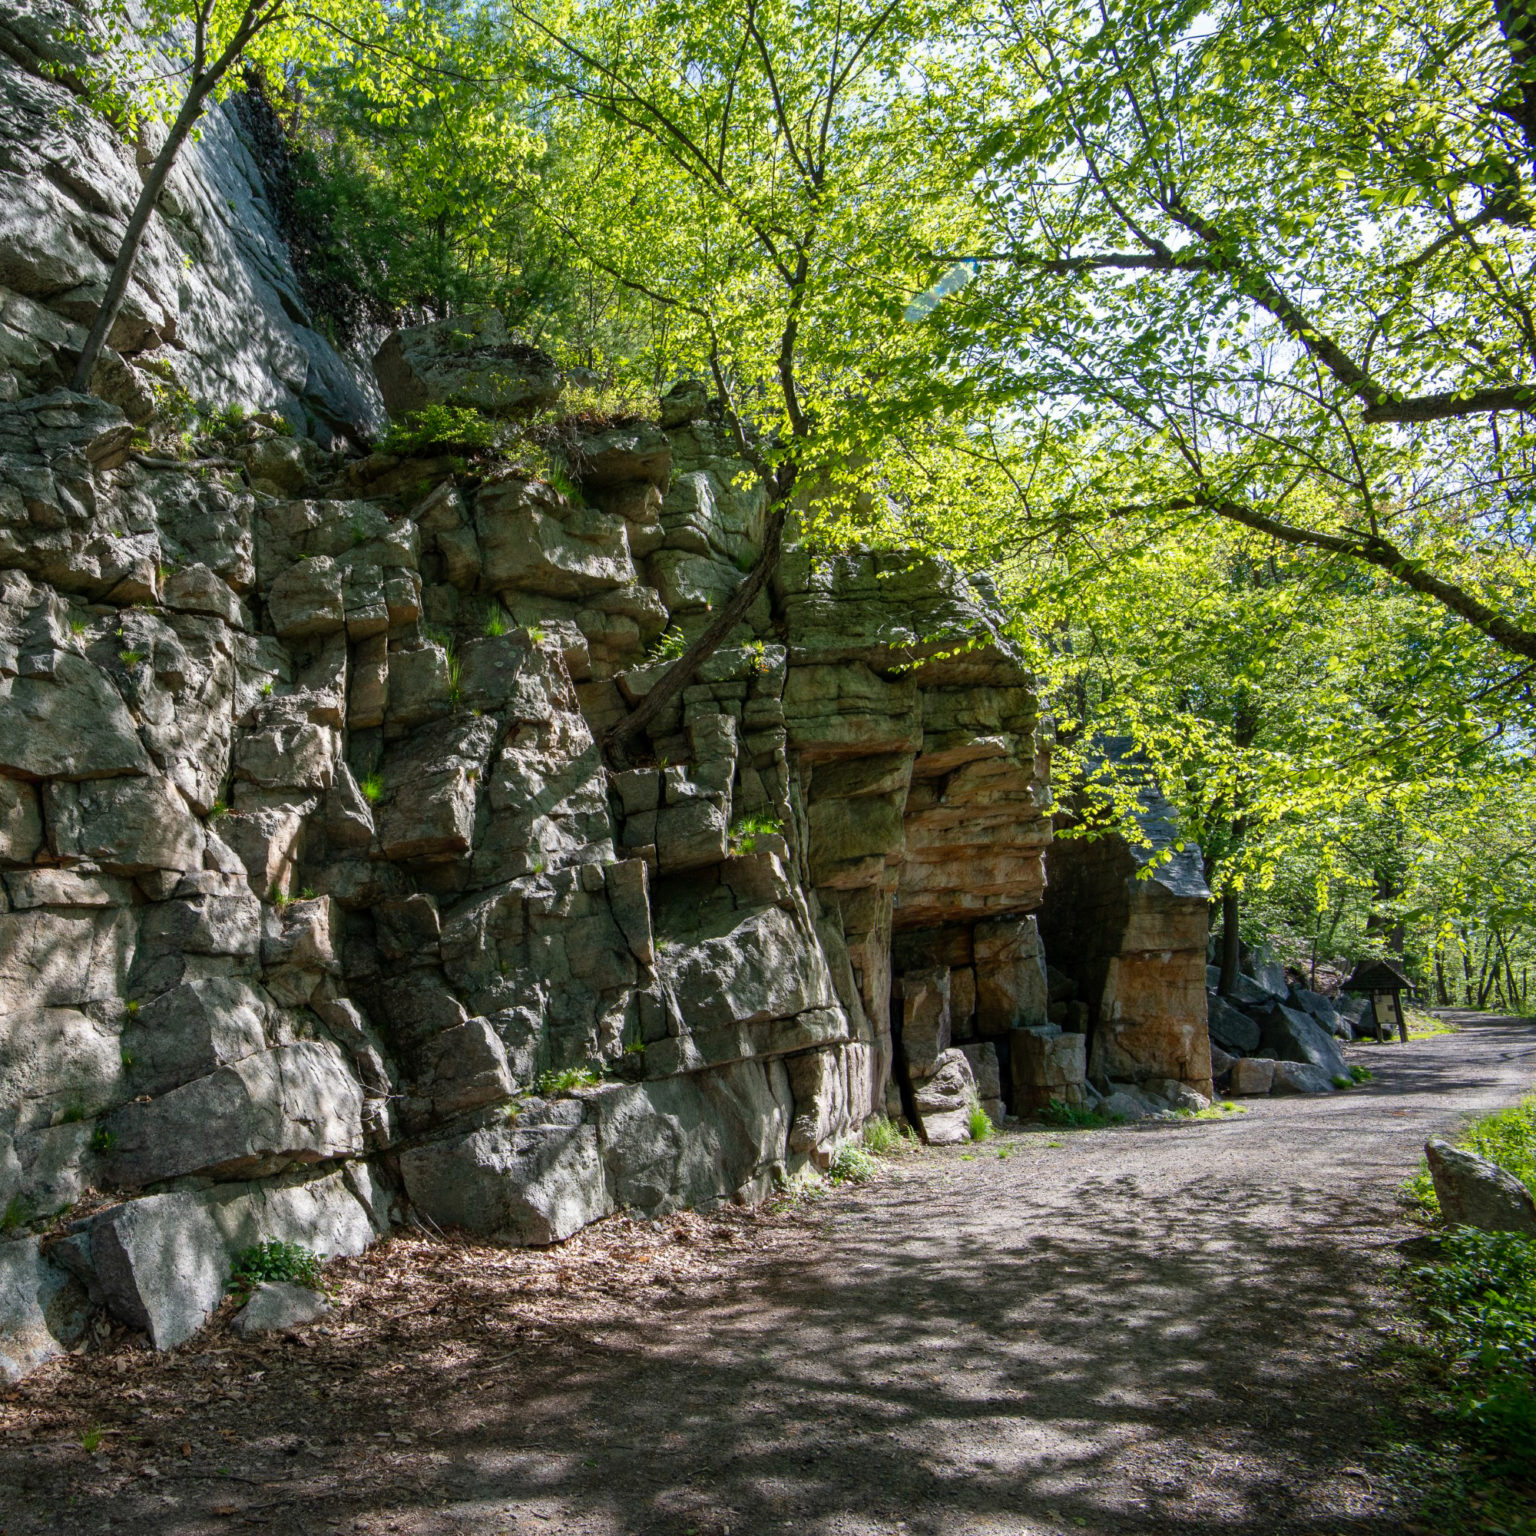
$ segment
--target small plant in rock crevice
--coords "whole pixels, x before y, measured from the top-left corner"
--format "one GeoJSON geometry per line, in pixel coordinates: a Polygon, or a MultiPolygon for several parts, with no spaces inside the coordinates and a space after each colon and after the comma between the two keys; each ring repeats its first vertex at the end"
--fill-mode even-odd
{"type": "Polygon", "coordinates": [[[992,1120],[978,1098],[972,1097],[967,1112],[967,1125],[970,1137],[973,1142],[982,1142],[991,1138],[995,1131],[992,1120]]]}
{"type": "Polygon", "coordinates": [[[98,1125],[93,1131],[90,1140],[90,1149],[99,1154],[111,1153],[116,1144],[116,1135],[106,1126],[98,1125]]]}
{"type": "Polygon", "coordinates": [[[729,830],[729,850],[732,855],[750,854],[755,851],[758,838],[771,835],[782,835],[781,823],[775,818],[762,814],[755,814],[740,818],[733,822],[729,830]]]}
{"type": "Polygon", "coordinates": [[[384,792],[384,782],[382,774],[375,771],[364,776],[359,782],[359,788],[365,799],[371,803],[377,803],[382,799],[384,792]]]}
{"type": "Polygon", "coordinates": [[[272,1240],[262,1242],[242,1250],[233,1261],[229,1290],[243,1297],[262,1282],[292,1282],[318,1290],[323,1288],[322,1257],[302,1244],[272,1240]]]}
{"type": "Polygon", "coordinates": [[[487,616],[484,622],[482,631],[484,636],[490,638],[496,638],[506,634],[508,626],[506,618],[501,609],[493,609],[487,616]]]}
{"type": "Polygon", "coordinates": [[[675,626],[669,626],[651,645],[645,654],[646,663],[674,660],[682,656],[687,647],[686,637],[681,629],[675,626]]]}
{"type": "Polygon", "coordinates": [[[559,1094],[597,1085],[601,1080],[601,1074],[589,1067],[572,1067],[557,1071],[546,1071],[535,1080],[534,1089],[541,1094],[559,1094]]]}

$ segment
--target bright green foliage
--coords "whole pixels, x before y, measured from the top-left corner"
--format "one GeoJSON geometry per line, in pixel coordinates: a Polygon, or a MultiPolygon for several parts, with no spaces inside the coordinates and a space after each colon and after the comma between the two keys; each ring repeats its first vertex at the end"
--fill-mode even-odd
{"type": "Polygon", "coordinates": [[[1440,1238],[1440,1262],[1415,1270],[1412,1279],[1437,1339],[1463,1363],[1465,1389],[1464,1411],[1482,1441],[1483,1449],[1497,1453],[1505,1471],[1528,1472],[1536,1457],[1536,1240],[1511,1233],[1488,1233],[1460,1227],[1440,1238]]]}
{"type": "Polygon", "coordinates": [[[974,173],[988,259],[983,278],[928,322],[950,328],[968,372],[994,399],[1047,408],[1056,455],[1050,480],[1028,483],[1034,512],[1068,526],[1103,526],[1106,519],[1204,536],[1215,518],[1231,519],[1327,562],[1342,554],[1443,605],[1515,656],[1536,657],[1528,420],[1509,408],[1536,376],[1526,283],[1536,243],[1526,191],[1536,127],[1493,4],[1475,0],[1424,8],[1350,0],[1273,9],[1244,0],[1112,0],[1109,5],[977,6],[970,40],[944,56],[945,85],[928,96],[936,151],[974,173]]]}
{"type": "Polygon", "coordinates": [[[682,630],[674,625],[667,628],[652,644],[645,655],[648,662],[669,661],[681,656],[687,647],[687,638],[682,630]]]}
{"type": "Polygon", "coordinates": [[[316,1253],[301,1244],[277,1241],[265,1241],[243,1250],[233,1261],[230,1289],[241,1293],[248,1292],[261,1282],[292,1282],[315,1289],[323,1287],[322,1260],[316,1253]]]}
{"type": "Polygon", "coordinates": [[[601,1081],[601,1075],[589,1067],[572,1067],[558,1071],[549,1071],[540,1075],[534,1085],[535,1091],[541,1094],[560,1094],[596,1085],[601,1081]]]}
{"type": "Polygon", "coordinates": [[[755,851],[759,837],[782,833],[782,826],[775,818],[762,814],[755,814],[739,818],[731,824],[728,836],[729,850],[734,855],[749,854],[755,851]]]}
{"type": "Polygon", "coordinates": [[[359,783],[360,790],[366,799],[371,803],[378,803],[384,795],[385,787],[382,773],[373,772],[364,776],[359,783]]]}
{"type": "Polygon", "coordinates": [[[970,1137],[973,1142],[982,1142],[991,1138],[995,1131],[993,1123],[978,1099],[973,1099],[970,1104],[967,1116],[967,1124],[970,1137]]]}
{"type": "Polygon", "coordinates": [[[863,1127],[863,1145],[872,1154],[878,1156],[888,1155],[900,1149],[903,1143],[902,1135],[896,1125],[884,1115],[875,1115],[863,1127]]]}
{"type": "Polygon", "coordinates": [[[872,1152],[854,1141],[840,1146],[832,1159],[827,1172],[827,1180],[833,1184],[867,1182],[878,1170],[878,1163],[872,1152]]]}
{"type": "Polygon", "coordinates": [[[496,425],[473,409],[437,404],[432,404],[391,423],[379,445],[382,451],[402,456],[421,456],[459,451],[471,451],[493,446],[497,435],[496,425]]]}

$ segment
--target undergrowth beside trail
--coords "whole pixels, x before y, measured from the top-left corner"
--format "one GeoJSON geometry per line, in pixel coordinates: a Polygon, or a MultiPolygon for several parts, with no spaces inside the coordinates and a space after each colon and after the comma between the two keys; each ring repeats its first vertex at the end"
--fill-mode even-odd
{"type": "MultiPolygon", "coordinates": [[[[1423,1512],[1435,1531],[1503,1533],[1507,1536],[1536,1536],[1536,1238],[1460,1227],[1435,1232],[1433,1261],[1408,1271],[1407,1286],[1417,1308],[1422,1347],[1415,1353],[1440,1438],[1423,1512]]],[[[1536,1096],[1471,1123],[1457,1139],[1458,1144],[1498,1163],[1536,1193],[1536,1096]]],[[[1422,1218],[1439,1218],[1439,1206],[1426,1164],[1404,1185],[1404,1193],[1422,1218]]]]}

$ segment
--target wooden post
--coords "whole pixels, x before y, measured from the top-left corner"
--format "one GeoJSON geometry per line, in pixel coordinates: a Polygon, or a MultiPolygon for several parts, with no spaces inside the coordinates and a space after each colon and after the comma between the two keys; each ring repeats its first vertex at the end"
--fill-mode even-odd
{"type": "Polygon", "coordinates": [[[1408,1043],[1408,1032],[1405,1015],[1402,1004],[1400,991],[1394,991],[1392,995],[1395,1010],[1400,1042],[1404,1044],[1408,1043]]]}

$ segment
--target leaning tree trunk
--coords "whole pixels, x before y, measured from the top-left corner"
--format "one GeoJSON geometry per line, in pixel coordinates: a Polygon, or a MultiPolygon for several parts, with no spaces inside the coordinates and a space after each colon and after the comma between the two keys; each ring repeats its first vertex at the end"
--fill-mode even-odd
{"type": "Polygon", "coordinates": [[[1218,990],[1223,995],[1230,995],[1235,992],[1240,971],[1240,934],[1239,929],[1240,891],[1230,883],[1224,887],[1221,897],[1222,921],[1222,945],[1218,990]]]}
{"type": "Polygon", "coordinates": [[[187,96],[149,172],[131,216],[108,281],[106,292],[75,369],[71,386],[76,393],[87,393],[102,348],[120,313],[147,226],[179,152],[202,113],[209,98],[257,35],[278,20],[283,10],[280,0],[261,13],[256,0],[250,0],[232,37],[217,59],[204,70],[203,35],[200,27],[187,96]]]}
{"type": "Polygon", "coordinates": [[[769,514],[763,549],[755,566],[704,632],[695,640],[654,685],[638,706],[610,729],[604,739],[605,752],[613,766],[623,769],[633,760],[629,744],[694,677],[699,668],[741,622],[779,563],[787,505],[781,501],[769,514]]]}

